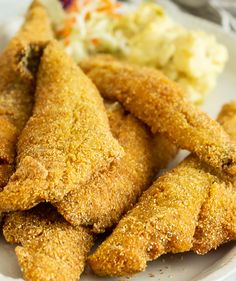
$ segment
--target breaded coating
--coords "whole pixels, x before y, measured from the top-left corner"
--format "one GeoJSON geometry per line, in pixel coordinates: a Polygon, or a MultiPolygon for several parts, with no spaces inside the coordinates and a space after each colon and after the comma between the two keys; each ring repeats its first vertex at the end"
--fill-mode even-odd
{"type": "Polygon", "coordinates": [[[102,98],[93,84],[66,53],[56,41],[52,41],[44,50],[38,72],[37,83],[33,113],[22,132],[20,136],[17,148],[18,156],[18,164],[16,172],[12,175],[7,185],[0,194],[0,211],[11,211],[28,209],[43,201],[58,202],[70,191],[83,185],[96,173],[109,167],[114,161],[122,156],[124,150],[112,136],[102,98]]]}
{"type": "Polygon", "coordinates": [[[37,40],[37,44],[41,44],[46,41],[50,40],[52,37],[52,32],[49,19],[43,6],[38,1],[34,1],[29,10],[26,16],[25,22],[20,30],[11,41],[0,57],[0,125],[1,129],[0,136],[0,189],[6,185],[14,169],[15,153],[17,139],[26,122],[30,116],[32,110],[34,87],[34,81],[33,77],[27,68],[35,71],[37,67],[37,59],[38,51],[37,46],[34,46],[33,42],[37,40]],[[34,57],[29,57],[30,53],[34,53],[34,57]],[[29,60],[31,65],[24,65],[29,60]],[[31,62],[31,59],[35,59],[35,63],[31,62]]]}
{"type": "Polygon", "coordinates": [[[80,188],[76,188],[64,197],[62,201],[56,204],[57,209],[68,221],[74,225],[81,225],[92,226],[94,232],[104,232],[106,228],[111,227],[119,221],[122,215],[130,209],[144,190],[148,188],[152,182],[159,169],[164,168],[176,153],[177,149],[169,141],[158,135],[154,137],[145,125],[123,109],[118,103],[107,104],[107,113],[109,118],[111,130],[114,136],[124,148],[125,154],[122,159],[108,170],[102,172],[88,183],[80,188]],[[164,156],[159,157],[160,153],[164,156]]]}
{"type": "MultiPolygon", "coordinates": [[[[215,249],[222,244],[232,240],[236,240],[236,187],[234,182],[234,186],[230,186],[226,184],[218,185],[212,185],[208,192],[208,198],[204,203],[199,218],[199,220],[194,237],[194,241],[193,250],[199,254],[204,254],[213,249],[215,249]]],[[[236,102],[231,102],[231,103],[224,105],[218,117],[218,122],[222,125],[232,138],[232,140],[236,142],[236,102]]]]}
{"type": "Polygon", "coordinates": [[[142,195],[140,200],[136,205],[119,223],[110,237],[104,242],[101,245],[89,259],[89,263],[95,273],[102,276],[106,275],[119,276],[134,274],[141,271],[145,270],[147,261],[153,260],[157,258],[161,255],[170,252],[175,253],[187,251],[192,248],[192,240],[197,223],[199,213],[202,205],[207,196],[207,188],[215,178],[209,173],[202,168],[202,164],[197,161],[192,157],[189,157],[176,168],[161,177],[142,195]]]}
{"type": "Polygon", "coordinates": [[[223,106],[218,116],[217,120],[225,130],[230,136],[233,141],[236,142],[236,105],[236,101],[234,101],[229,103],[228,103],[223,106]]]}
{"type": "MultiPolygon", "coordinates": [[[[112,234],[95,252],[89,259],[89,263],[95,273],[102,276],[109,275],[120,276],[134,274],[145,269],[147,261],[151,261],[168,252],[176,253],[188,251],[192,249],[200,253],[204,253],[224,242],[235,239],[236,235],[235,222],[235,186],[231,177],[223,174],[217,174],[213,170],[193,156],[190,156],[180,164],[176,168],[162,176],[141,196],[140,200],[135,206],[120,222],[112,234]]],[[[227,130],[227,123],[232,121],[230,119],[223,124],[227,130]]],[[[228,132],[233,136],[232,131],[228,132]]]]}
{"type": "Polygon", "coordinates": [[[49,16],[48,15],[46,9],[43,5],[40,0],[33,0],[25,17],[25,22],[24,22],[22,27],[18,33],[17,33],[16,37],[21,40],[24,40],[26,44],[29,42],[33,42],[48,41],[52,40],[53,36],[53,33],[49,16]]]}
{"type": "Polygon", "coordinates": [[[202,160],[220,171],[223,170],[230,174],[236,174],[236,146],[230,141],[229,137],[217,122],[211,119],[207,114],[202,112],[199,108],[190,103],[180,87],[155,69],[127,64],[105,56],[99,56],[94,58],[90,58],[84,61],[81,65],[82,68],[94,82],[103,96],[107,98],[120,101],[124,106],[128,110],[145,123],[151,128],[153,133],[159,132],[163,134],[176,144],[181,148],[189,150],[202,160]]]}
{"type": "Polygon", "coordinates": [[[204,203],[201,210],[199,218],[198,223],[194,237],[193,246],[192,250],[199,254],[205,254],[211,250],[218,248],[222,244],[236,239],[236,187],[227,183],[223,183],[220,185],[216,183],[209,188],[208,197],[204,203]]]}
{"type": "Polygon", "coordinates": [[[6,217],[4,227],[4,236],[8,242],[23,245],[16,247],[16,252],[25,280],[32,281],[50,281],[54,280],[61,281],[76,281],[84,270],[85,262],[93,243],[93,237],[86,228],[79,227],[75,228],[68,223],[51,207],[47,205],[40,205],[28,211],[11,213],[6,217]]]}

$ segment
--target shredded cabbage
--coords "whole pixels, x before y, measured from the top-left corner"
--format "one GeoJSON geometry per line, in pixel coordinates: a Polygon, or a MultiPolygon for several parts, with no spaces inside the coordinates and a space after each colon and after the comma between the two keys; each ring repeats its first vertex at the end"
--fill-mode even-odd
{"type": "Polygon", "coordinates": [[[217,77],[222,72],[228,56],[226,48],[217,42],[214,36],[201,31],[190,31],[176,22],[166,14],[164,10],[155,3],[147,1],[137,7],[136,9],[121,13],[120,8],[121,4],[114,0],[76,0],[72,1],[73,4],[64,10],[57,0],[43,0],[46,4],[50,13],[57,37],[63,44],[67,52],[78,62],[91,54],[100,53],[110,53],[118,57],[134,63],[150,66],[160,69],[169,77],[181,85],[188,94],[191,100],[197,104],[201,104],[204,100],[205,95],[215,87],[217,77]]]}

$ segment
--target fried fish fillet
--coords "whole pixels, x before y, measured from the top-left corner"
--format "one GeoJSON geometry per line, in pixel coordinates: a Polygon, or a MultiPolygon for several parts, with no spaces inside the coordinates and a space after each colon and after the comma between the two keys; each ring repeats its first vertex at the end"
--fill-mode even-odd
{"type": "Polygon", "coordinates": [[[11,213],[5,218],[4,231],[4,236],[9,243],[16,244],[22,244],[16,248],[16,252],[25,280],[32,281],[47,281],[51,280],[64,281],[77,281],[84,269],[85,262],[88,254],[93,243],[93,237],[86,228],[79,227],[75,228],[65,221],[52,207],[45,204],[41,204],[30,210],[26,211],[11,213]]]}
{"type": "MultiPolygon", "coordinates": [[[[235,187],[231,177],[223,174],[217,174],[210,167],[202,163],[194,156],[190,156],[171,171],[162,176],[141,196],[140,200],[135,206],[120,222],[112,234],[95,252],[89,259],[89,263],[96,274],[103,276],[107,275],[118,276],[133,274],[144,270],[148,261],[154,260],[161,255],[169,252],[176,253],[188,251],[193,249],[199,253],[205,252],[220,245],[220,244],[236,237],[235,220],[235,187]],[[209,243],[208,248],[206,248],[206,243],[209,243]],[[206,235],[201,232],[206,231],[206,235]],[[212,218],[208,216],[212,214],[212,218]]],[[[222,124],[227,130],[227,123],[232,121],[230,118],[222,124]]],[[[234,128],[228,132],[233,136],[232,131],[236,132],[234,128]]]]}
{"type": "Polygon", "coordinates": [[[217,122],[211,119],[207,114],[202,112],[196,107],[188,101],[183,92],[177,85],[155,69],[127,64],[105,56],[97,56],[99,57],[90,58],[81,63],[81,67],[85,72],[94,82],[103,96],[110,99],[117,100],[122,103],[124,107],[145,123],[151,127],[153,133],[159,132],[163,134],[180,147],[189,150],[202,160],[218,170],[223,170],[230,174],[236,174],[236,146],[230,140],[228,136],[217,122]]]}
{"type": "MultiPolygon", "coordinates": [[[[203,204],[199,218],[198,223],[194,237],[193,251],[197,252],[199,254],[204,254],[208,252],[212,249],[216,249],[220,245],[229,241],[236,240],[236,184],[232,185],[222,184],[221,186],[214,184],[209,188],[207,200],[203,204]]],[[[218,117],[218,122],[222,125],[232,138],[232,140],[236,142],[236,102],[231,102],[231,103],[224,105],[218,117]]]]}
{"type": "Polygon", "coordinates": [[[215,178],[202,169],[202,165],[192,157],[184,161],[175,169],[161,177],[142,195],[140,200],[135,206],[119,223],[110,237],[104,242],[100,246],[89,259],[89,263],[95,273],[102,276],[108,275],[117,276],[129,275],[142,271],[146,268],[146,263],[157,258],[161,255],[170,252],[176,253],[180,252],[189,251],[192,247],[192,240],[197,223],[199,213],[202,205],[207,196],[207,188],[215,178]]]}
{"type": "Polygon", "coordinates": [[[224,243],[231,241],[236,240],[236,189],[235,185],[230,185],[226,183],[222,183],[221,185],[213,184],[209,189],[207,198],[202,206],[198,221],[198,223],[194,237],[192,250],[199,254],[205,254],[211,250],[215,249],[224,243]]]}
{"type": "Polygon", "coordinates": [[[7,183],[9,178],[14,170],[15,152],[17,139],[26,122],[31,114],[33,101],[34,83],[32,75],[27,69],[27,67],[35,70],[37,66],[37,61],[38,49],[33,43],[36,39],[38,44],[50,40],[52,37],[52,32],[49,19],[43,6],[38,1],[34,1],[27,14],[23,25],[20,30],[10,42],[5,50],[0,57],[0,124],[1,128],[0,137],[0,189],[4,187],[7,183]],[[26,66],[24,61],[30,61],[30,65],[26,66]],[[29,53],[34,53],[34,57],[29,57],[29,53]],[[36,61],[33,63],[32,59],[36,61]]]}
{"type": "Polygon", "coordinates": [[[32,116],[27,123],[19,138],[18,147],[18,164],[17,169],[0,195],[0,211],[11,211],[28,209],[43,201],[57,202],[62,200],[65,195],[72,190],[84,184],[97,172],[106,168],[122,156],[124,150],[113,137],[111,133],[103,101],[96,88],[70,57],[66,55],[64,51],[56,41],[52,41],[44,50],[42,55],[38,73],[34,107],[32,116]]]}
{"type": "Polygon", "coordinates": [[[107,112],[109,119],[111,130],[114,136],[123,147],[125,151],[125,155],[117,164],[112,166],[109,170],[102,172],[85,185],[72,191],[60,202],[55,205],[60,213],[73,225],[81,225],[92,226],[94,232],[104,232],[106,228],[110,227],[119,222],[122,215],[130,209],[144,190],[148,188],[160,168],[165,168],[170,160],[176,154],[177,148],[163,137],[158,135],[154,137],[145,125],[123,109],[119,103],[107,104],[107,112]]]}
{"type": "Polygon", "coordinates": [[[223,106],[218,116],[217,120],[229,135],[234,142],[236,142],[236,128],[235,130],[236,122],[236,101],[235,101],[228,103],[223,106]]]}
{"type": "Polygon", "coordinates": [[[22,40],[26,43],[30,41],[38,42],[43,41],[50,41],[53,37],[53,32],[51,26],[51,22],[45,7],[43,5],[40,0],[33,0],[25,17],[25,21],[22,26],[19,32],[17,33],[16,38],[22,40]]]}

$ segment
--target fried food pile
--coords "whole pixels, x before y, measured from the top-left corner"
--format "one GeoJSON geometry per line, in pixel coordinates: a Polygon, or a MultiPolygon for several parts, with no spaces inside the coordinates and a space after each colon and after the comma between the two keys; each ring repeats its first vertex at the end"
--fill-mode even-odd
{"type": "Polygon", "coordinates": [[[76,280],[84,270],[85,261],[89,251],[93,244],[93,235],[86,229],[82,227],[73,227],[61,216],[56,211],[52,206],[45,204],[40,204],[33,209],[23,212],[14,212],[6,216],[4,228],[4,236],[9,243],[22,245],[16,247],[16,254],[26,280],[76,280]]]}
{"type": "Polygon", "coordinates": [[[121,220],[113,232],[98,248],[89,258],[89,263],[95,273],[101,276],[124,276],[133,274],[145,270],[148,261],[156,259],[160,256],[167,253],[180,253],[192,250],[200,254],[204,254],[226,242],[236,239],[236,193],[235,187],[230,179],[217,175],[208,167],[201,163],[195,158],[191,156],[174,169],[159,178],[153,184],[141,197],[133,209],[126,215],[121,220]]]}
{"type": "Polygon", "coordinates": [[[156,70],[127,64],[105,56],[92,57],[81,63],[81,68],[68,56],[53,36],[49,19],[43,5],[37,0],[31,5],[21,29],[0,57],[0,68],[3,74],[0,78],[0,189],[0,213],[2,217],[3,231],[6,242],[20,245],[16,247],[16,254],[25,279],[31,281],[51,280],[77,281],[84,269],[87,260],[93,271],[100,276],[121,276],[134,274],[145,269],[148,261],[153,260],[168,252],[177,253],[189,251],[204,254],[226,242],[236,239],[236,197],[234,176],[236,172],[236,102],[225,105],[216,121],[190,103],[180,87],[156,70]],[[163,172],[178,152],[178,148],[188,149],[193,153],[171,171],[163,172]],[[114,229],[112,233],[91,255],[91,249],[98,234],[114,229]]]}
{"type": "Polygon", "coordinates": [[[124,149],[125,153],[124,157],[115,165],[108,170],[101,173],[79,189],[75,189],[65,196],[62,201],[55,204],[59,212],[72,224],[76,226],[84,225],[92,227],[94,232],[100,233],[118,223],[123,214],[129,210],[137,200],[141,193],[149,187],[155,176],[161,169],[166,167],[169,162],[174,156],[177,150],[175,145],[160,135],[153,136],[146,126],[131,114],[126,112],[122,106],[116,103],[106,103],[107,111],[113,136],[117,139],[124,149]],[[158,157],[161,151],[167,151],[164,157],[158,157]]]}
{"type": "Polygon", "coordinates": [[[24,24],[20,30],[11,41],[0,57],[0,124],[1,128],[0,133],[0,191],[6,185],[15,168],[16,146],[20,134],[31,114],[34,100],[35,80],[32,74],[39,63],[40,46],[44,45],[47,41],[52,40],[53,36],[50,21],[45,10],[39,1],[34,1],[27,12],[24,24]]]}
{"type": "Polygon", "coordinates": [[[161,133],[167,137],[180,148],[188,150],[192,152],[201,160],[220,171],[228,173],[232,175],[236,175],[236,154],[235,147],[228,136],[220,125],[197,107],[190,103],[181,88],[175,83],[169,79],[160,72],[154,69],[127,64],[106,56],[97,56],[99,57],[90,58],[82,63],[81,66],[84,71],[92,80],[98,88],[102,95],[108,99],[120,101],[126,109],[149,126],[153,133],[161,133]]]}
{"type": "Polygon", "coordinates": [[[84,184],[93,176],[101,170],[106,169],[122,156],[123,149],[111,134],[107,117],[102,99],[94,85],[68,56],[64,52],[56,41],[52,41],[44,48],[37,75],[37,82],[35,94],[35,102],[32,114],[19,138],[17,149],[17,168],[2,192],[0,193],[1,211],[26,210],[43,201],[52,202],[57,202],[63,199],[66,194],[84,184]]]}

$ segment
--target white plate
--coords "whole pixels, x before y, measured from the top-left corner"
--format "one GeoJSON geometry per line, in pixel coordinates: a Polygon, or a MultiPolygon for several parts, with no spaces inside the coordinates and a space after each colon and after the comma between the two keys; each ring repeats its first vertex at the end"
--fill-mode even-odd
{"type": "MultiPolygon", "coordinates": [[[[160,258],[156,261],[149,263],[148,267],[146,272],[137,275],[128,280],[137,281],[149,281],[153,280],[168,281],[224,281],[222,280],[232,281],[236,281],[236,247],[234,243],[230,243],[204,256],[198,256],[192,253],[173,255],[167,255],[160,258]],[[154,277],[150,277],[153,273],[154,277]]],[[[225,32],[218,26],[183,13],[178,10],[165,0],[161,1],[157,2],[162,2],[175,19],[190,28],[201,29],[214,33],[219,40],[227,46],[230,58],[225,70],[218,81],[217,87],[209,96],[204,106],[204,110],[208,112],[211,116],[215,118],[221,107],[224,103],[236,99],[236,58],[235,54],[236,46],[236,36],[225,32]]],[[[0,0],[0,47],[3,46],[19,25],[22,16],[30,1],[28,0],[0,0]]],[[[22,276],[14,253],[14,247],[7,245],[0,236],[0,281],[6,281],[21,280],[22,276]]],[[[88,273],[82,276],[81,281],[94,281],[105,280],[109,281],[122,280],[126,280],[126,278],[100,278],[88,273]]]]}

